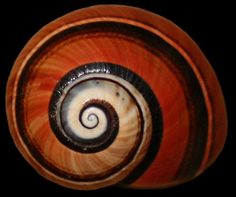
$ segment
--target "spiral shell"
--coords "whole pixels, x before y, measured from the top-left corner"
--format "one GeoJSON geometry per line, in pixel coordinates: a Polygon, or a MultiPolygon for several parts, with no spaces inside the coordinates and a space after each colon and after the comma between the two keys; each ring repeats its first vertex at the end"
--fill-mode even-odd
{"type": "Polygon", "coordinates": [[[54,21],[43,28],[29,41],[16,60],[9,78],[7,87],[6,106],[9,125],[12,137],[18,149],[31,166],[40,174],[46,178],[65,187],[84,190],[95,189],[119,183],[125,187],[138,188],[159,188],[168,187],[182,183],[192,179],[205,170],[216,158],[223,147],[226,135],[227,121],[224,100],[218,81],[210,65],[196,44],[181,30],[171,22],[159,16],[140,9],[124,6],[105,5],[90,7],[72,12],[54,21]]]}

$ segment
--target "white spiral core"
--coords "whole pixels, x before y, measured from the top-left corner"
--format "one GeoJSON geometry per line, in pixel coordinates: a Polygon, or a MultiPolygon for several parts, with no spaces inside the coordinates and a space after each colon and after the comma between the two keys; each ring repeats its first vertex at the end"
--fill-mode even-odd
{"type": "Polygon", "coordinates": [[[81,96],[85,96],[80,91],[78,94],[73,96],[71,100],[67,102],[67,99],[64,104],[63,110],[65,110],[65,115],[62,119],[65,129],[70,130],[73,134],[82,139],[88,140],[89,139],[94,139],[98,137],[103,134],[106,130],[107,126],[107,119],[106,115],[102,110],[97,107],[90,106],[84,110],[82,110],[82,109],[84,105],[84,99],[81,99],[81,96]]]}
{"type": "Polygon", "coordinates": [[[83,129],[84,130],[79,131],[79,135],[81,138],[88,139],[96,138],[103,134],[105,132],[107,125],[107,118],[104,112],[100,109],[96,107],[89,107],[83,111],[81,117],[81,123],[84,127],[88,129],[87,131],[83,129]],[[96,129],[96,133],[95,131],[94,129],[96,129]]]}
{"type": "Polygon", "coordinates": [[[84,126],[88,128],[93,128],[97,126],[99,122],[99,120],[97,114],[93,114],[95,113],[91,112],[91,108],[94,108],[92,107],[88,109],[87,108],[84,112],[83,110],[81,121],[84,126]]]}
{"type": "Polygon", "coordinates": [[[144,125],[144,131],[151,125],[148,107],[142,95],[129,83],[119,77],[113,75],[101,74],[90,74],[78,79],[78,84],[73,87],[68,87],[68,92],[65,88],[66,95],[62,103],[61,110],[61,123],[65,130],[78,137],[85,140],[92,140],[101,136],[107,129],[110,123],[106,113],[102,109],[93,104],[86,106],[86,104],[93,100],[103,101],[111,105],[117,114],[119,119],[119,131],[125,132],[125,135],[131,135],[141,129],[140,123],[141,125],[140,113],[132,98],[124,87],[135,97],[138,102],[144,117],[147,118],[144,125]]]}

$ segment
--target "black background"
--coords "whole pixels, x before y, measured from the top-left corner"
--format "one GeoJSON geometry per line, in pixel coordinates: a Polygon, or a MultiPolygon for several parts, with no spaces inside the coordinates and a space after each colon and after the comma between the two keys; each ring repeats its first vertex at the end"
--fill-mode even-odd
{"type": "Polygon", "coordinates": [[[234,15],[233,9],[233,5],[226,1],[219,3],[214,1],[210,2],[192,1],[183,2],[179,1],[137,0],[131,1],[119,1],[67,0],[49,1],[25,1],[7,1],[7,3],[0,3],[0,93],[0,108],[1,112],[0,125],[0,167],[1,171],[0,178],[0,191],[14,192],[21,193],[28,195],[34,192],[47,194],[51,192],[55,193],[80,195],[121,194],[129,193],[129,195],[158,195],[181,194],[185,195],[212,193],[216,193],[223,192],[226,196],[228,192],[234,194],[235,176],[235,161],[234,163],[235,151],[233,133],[235,131],[233,123],[234,119],[233,115],[235,96],[235,80],[233,68],[236,66],[234,59],[235,45],[234,33],[233,33],[236,23],[233,19],[234,15]],[[9,134],[5,112],[5,86],[12,66],[18,54],[29,39],[42,27],[53,20],[71,11],[84,7],[97,4],[110,4],[125,4],[143,8],[150,11],[157,13],[171,20],[184,30],[193,38],[203,51],[215,70],[223,90],[227,107],[229,127],[227,140],[223,151],[215,163],[204,173],[192,181],[182,185],[168,189],[158,190],[126,190],[115,187],[110,187],[94,191],[77,191],[64,188],[48,181],[37,174],[23,158],[16,148],[9,134]]]}

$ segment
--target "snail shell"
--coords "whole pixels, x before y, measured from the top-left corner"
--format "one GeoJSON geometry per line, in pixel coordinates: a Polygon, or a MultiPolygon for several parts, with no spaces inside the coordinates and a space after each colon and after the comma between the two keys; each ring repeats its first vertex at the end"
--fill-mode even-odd
{"type": "Polygon", "coordinates": [[[95,189],[119,183],[125,187],[138,188],[157,188],[170,187],[191,180],[205,170],[216,159],[223,147],[226,138],[227,120],[224,99],[217,78],[209,63],[197,45],[178,27],[164,18],[141,9],[125,6],[104,5],[90,7],[72,12],[52,22],[39,31],[27,44],[18,57],[12,69],[7,85],[6,106],[10,132],[17,147],[23,156],[36,171],[47,179],[66,187],[83,190],[95,189]]]}

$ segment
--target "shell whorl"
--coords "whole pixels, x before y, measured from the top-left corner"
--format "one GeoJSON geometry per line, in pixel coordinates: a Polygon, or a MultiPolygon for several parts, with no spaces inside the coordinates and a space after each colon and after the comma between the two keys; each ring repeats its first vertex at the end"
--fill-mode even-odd
{"type": "Polygon", "coordinates": [[[148,134],[150,138],[152,129],[152,116],[149,109],[151,104],[155,105],[158,103],[151,101],[156,99],[150,88],[141,78],[131,71],[121,66],[109,63],[96,62],[84,65],[74,69],[65,75],[58,84],[53,92],[49,106],[49,117],[52,130],[61,142],[67,146],[77,151],[91,153],[100,151],[112,144],[116,137],[121,135],[124,141],[126,135],[131,136],[140,136],[148,134]],[[134,86],[145,88],[147,93],[142,93],[134,86]],[[144,97],[149,98],[150,103],[147,103],[144,97]],[[126,133],[123,137],[121,132],[126,133]]]}
{"type": "Polygon", "coordinates": [[[217,157],[223,147],[226,135],[227,121],[224,99],[217,78],[209,63],[199,48],[181,29],[162,17],[140,9],[124,6],[102,6],[90,7],[73,12],[49,24],[33,37],[20,54],[13,67],[7,84],[6,107],[10,131],[15,144],[27,161],[44,177],[65,187],[84,190],[96,189],[120,183],[126,187],[137,188],[157,188],[170,187],[191,180],[205,170],[217,157]]]}

